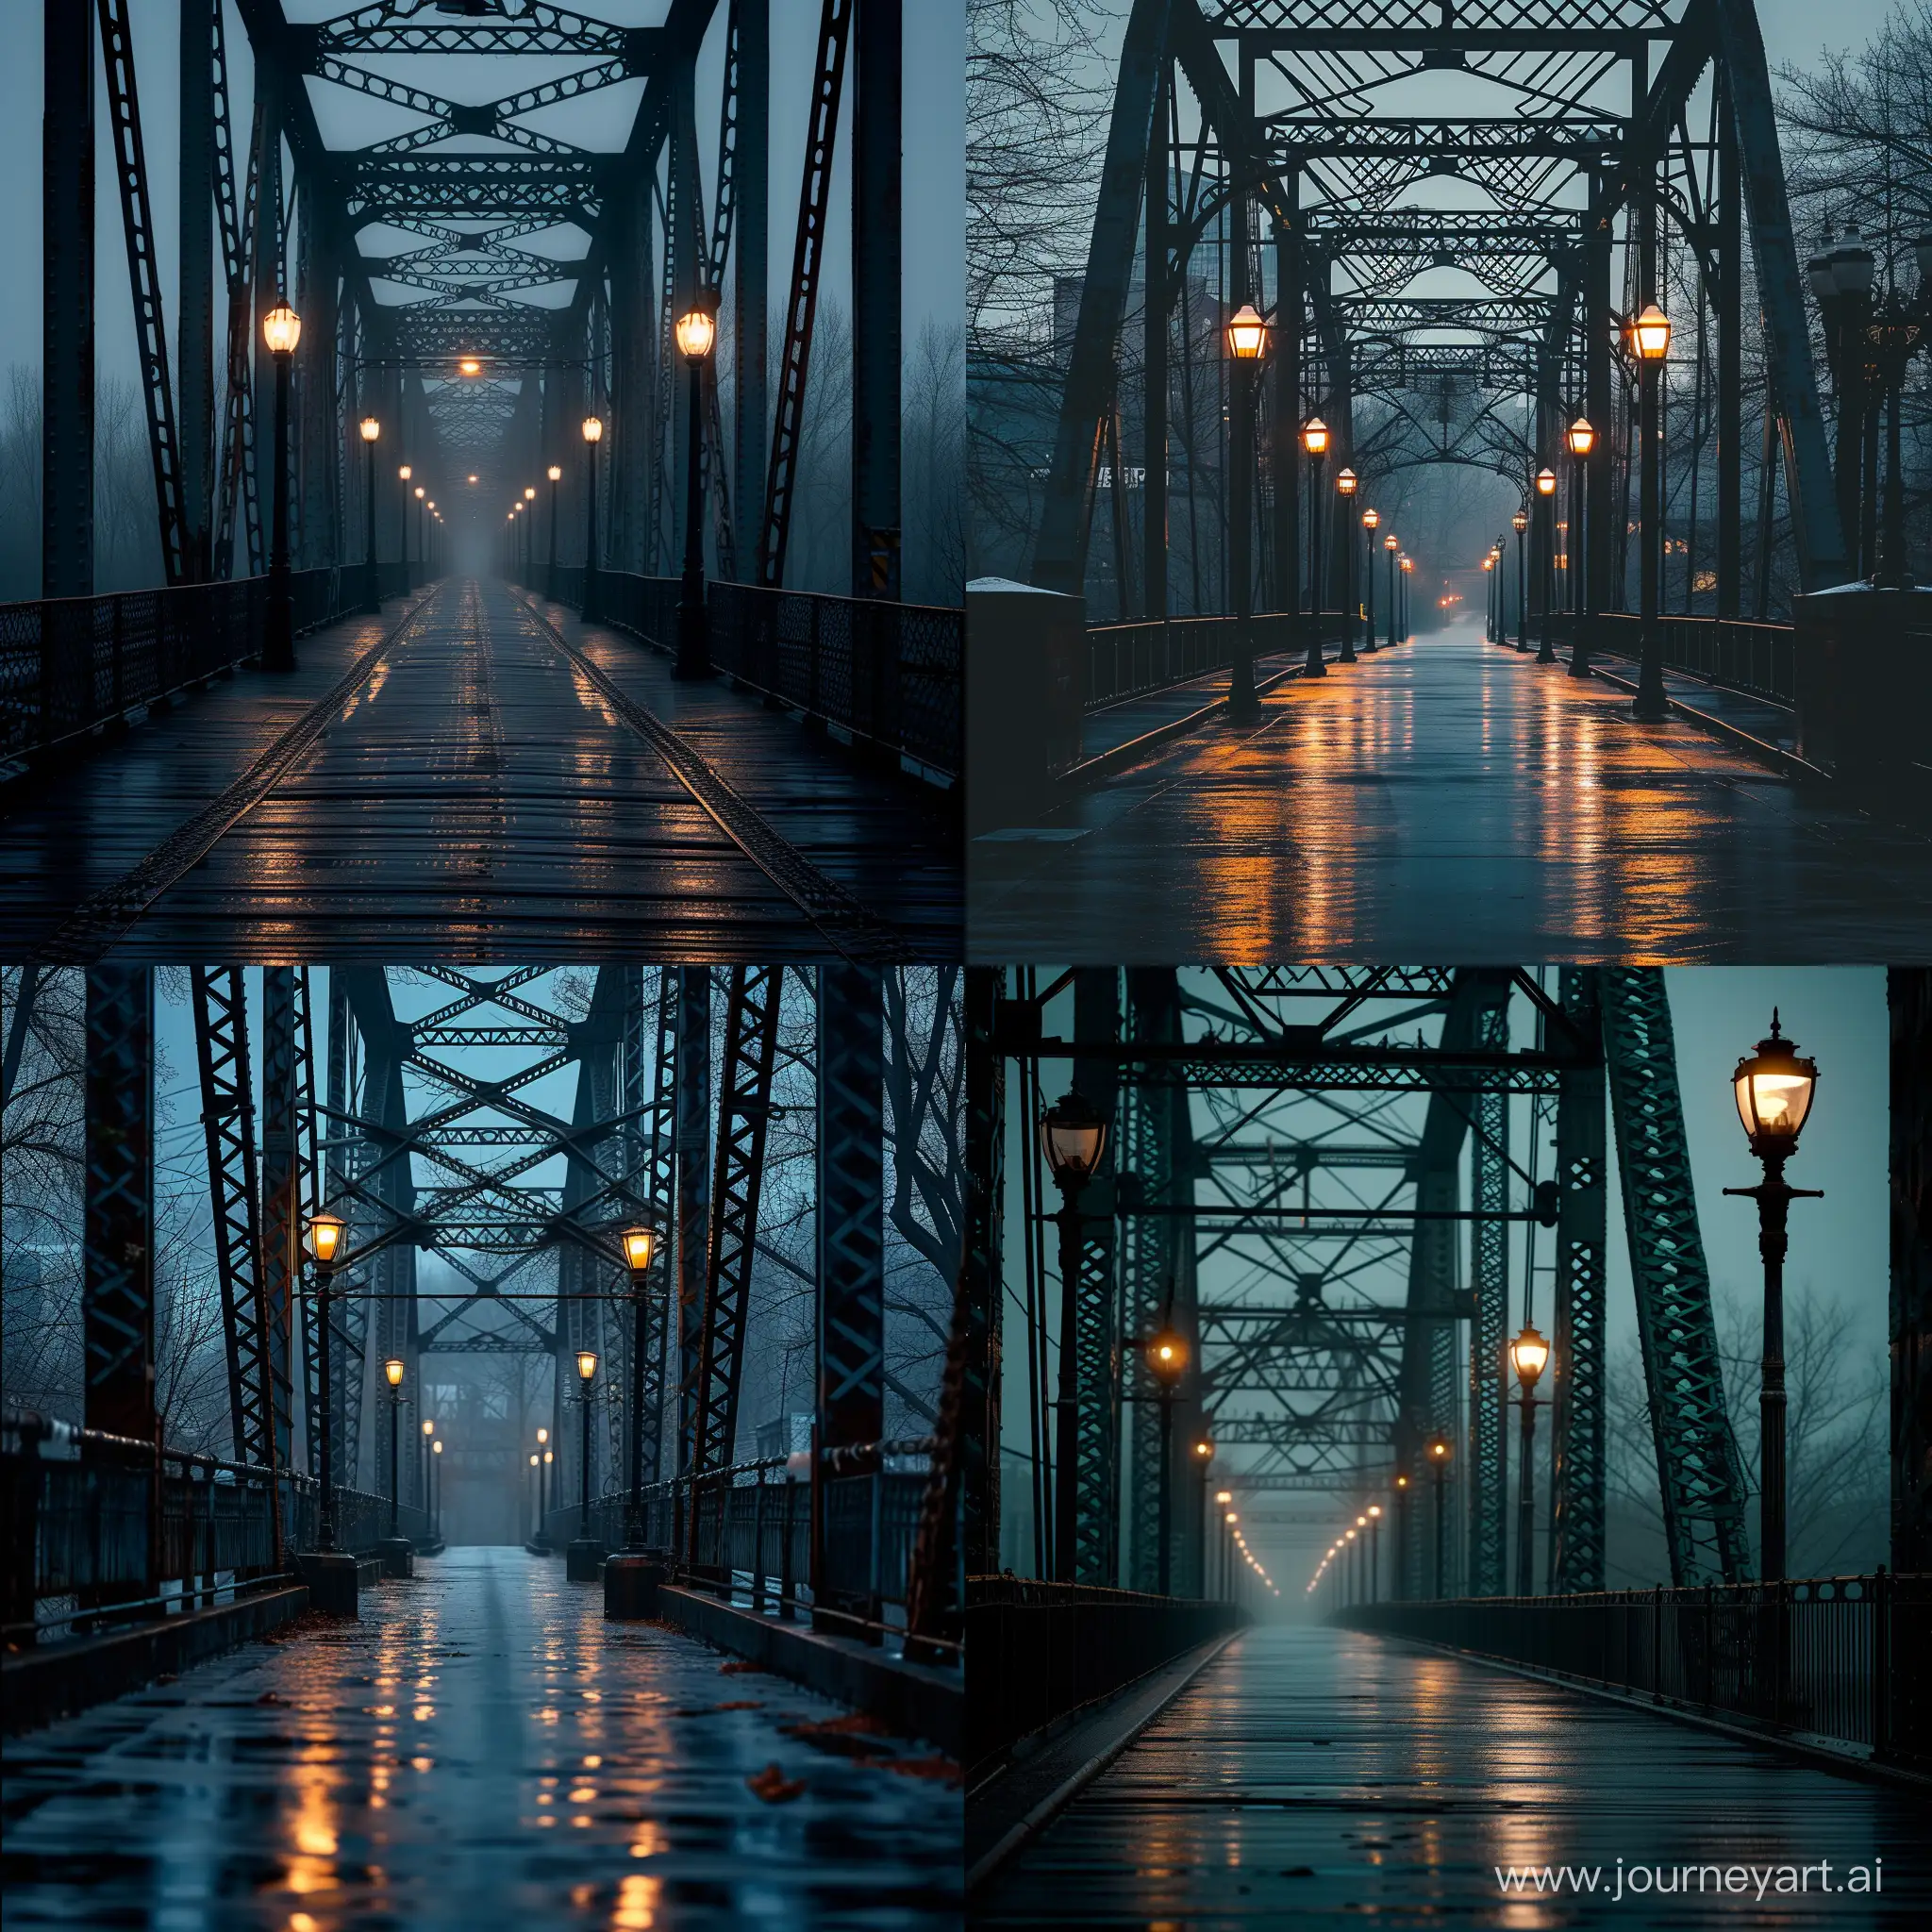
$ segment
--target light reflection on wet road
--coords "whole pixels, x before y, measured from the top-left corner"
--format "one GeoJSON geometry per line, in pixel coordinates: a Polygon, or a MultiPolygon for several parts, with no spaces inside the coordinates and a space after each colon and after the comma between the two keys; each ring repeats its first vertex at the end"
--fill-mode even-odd
{"type": "Polygon", "coordinates": [[[1213,1662],[1073,1805],[974,1897],[974,1925],[1186,1925],[1192,1932],[1226,1927],[1338,1925],[1668,1928],[1749,1925],[1922,1928],[1932,1922],[1923,1795],[1804,1766],[1739,1741],[1447,1657],[1346,1632],[1273,1628],[1252,1631],[1213,1662]],[[1611,1890],[1618,1857],[1635,1865],[1832,1863],[1834,1884],[1857,1862],[1883,1861],[1881,1893],[1789,1896],[1741,1897],[1502,1900],[1495,1867],[1596,1865],[1611,1890]]]}
{"type": "Polygon", "coordinates": [[[6,1745],[4,1907],[9,1932],[31,1926],[142,1926],[175,1932],[246,1926],[297,1932],[375,1925],[678,1927],[732,1924],[937,1927],[958,1925],[962,1801],[926,1747],[853,1732],[788,1736],[785,1727],[844,1719],[842,1708],[776,1677],[722,1670],[720,1655],[663,1626],[606,1624],[598,1588],[565,1583],[561,1564],[502,1549],[469,1549],[419,1562],[419,1576],[365,1592],[359,1625],[313,1624],[6,1745]],[[768,1803],[748,1783],[774,1763],[792,1792],[768,1803]]]}
{"type": "Polygon", "coordinates": [[[1007,827],[968,846],[969,952],[981,961],[1071,958],[1124,961],[1431,958],[1513,959],[1806,962],[1932,957],[1932,841],[1862,815],[1826,787],[1782,777],[1680,720],[1641,728],[1628,718],[1628,695],[1457,631],[1364,659],[1311,685],[1291,680],[1265,699],[1260,724],[1239,731],[1219,723],[1024,827],[1007,827]]]}

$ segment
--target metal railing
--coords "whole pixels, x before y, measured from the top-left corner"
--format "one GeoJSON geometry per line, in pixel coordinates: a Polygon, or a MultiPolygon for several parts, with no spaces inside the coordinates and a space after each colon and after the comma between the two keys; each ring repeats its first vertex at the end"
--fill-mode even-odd
{"type": "MultiPolygon", "coordinates": [[[[802,1611],[874,1635],[902,1629],[911,1588],[921,1510],[928,1480],[925,1442],[874,1444],[883,1453],[831,1451],[818,1487],[816,1522],[809,1453],[751,1460],[696,1479],[676,1478],[645,1487],[641,1501],[641,1544],[667,1555],[681,1580],[728,1600],[747,1599],[756,1610],[771,1607],[786,1617],[802,1611]]],[[[630,1520],[628,1492],[617,1490],[591,1498],[588,1535],[608,1552],[627,1547],[630,1520]]],[[[564,1504],[545,1512],[541,1532],[558,1549],[583,1534],[583,1507],[564,1504]]]]}
{"type": "MultiPolygon", "coordinates": [[[[0,1434],[0,1491],[7,1566],[4,1619],[9,1635],[192,1607],[238,1586],[285,1574],[290,1554],[315,1546],[319,1525],[319,1487],[303,1473],[268,1471],[31,1417],[8,1415],[0,1434]]],[[[337,1548],[365,1554],[389,1535],[390,1505],[386,1498],[341,1488],[336,1494],[337,1548]]],[[[405,1504],[396,1512],[398,1532],[412,1541],[426,1540],[429,1524],[423,1509],[405,1504]]]]}
{"type": "Polygon", "coordinates": [[[965,1624],[973,1667],[966,1758],[969,1774],[994,1760],[1020,1740],[1087,1704],[1097,1702],[1197,1646],[1241,1627],[1245,1614],[1233,1603],[1189,1600],[1094,1587],[999,1575],[969,1578],[965,1624]]]}
{"type": "Polygon", "coordinates": [[[1887,1755],[1932,1757],[1932,1574],[1891,1575],[1881,1570],[1873,1575],[1681,1589],[1595,1592],[1558,1597],[1378,1603],[1340,1611],[1336,1623],[1377,1634],[1432,1641],[1686,1710],[1723,1715],[1774,1732],[1797,1734],[1887,1755]]]}
{"type": "MultiPolygon", "coordinates": [[[[259,577],[69,599],[38,600],[0,605],[0,759],[42,752],[234,669],[260,653],[269,579],[259,577]]],[[[366,564],[296,572],[291,576],[295,631],[302,635],[360,609],[368,602],[366,564]]],[[[389,561],[377,565],[381,595],[400,595],[425,577],[420,568],[389,561]]]]}
{"type": "MultiPolygon", "coordinates": [[[[1088,683],[1084,705],[1087,710],[1229,670],[1241,622],[1232,616],[1198,616],[1140,621],[1090,627],[1088,631],[1088,683]]],[[[1257,659],[1307,647],[1307,618],[1274,612],[1255,615],[1248,625],[1257,659]]],[[[1340,641],[1342,618],[1339,610],[1322,612],[1322,633],[1324,643],[1340,641]]],[[[1357,620],[1357,649],[1365,641],[1357,620]]]]}
{"type": "MultiPolygon", "coordinates": [[[[943,781],[956,781],[962,769],[964,612],[959,609],[775,590],[711,580],[705,591],[710,664],[738,685],[799,712],[809,724],[830,727],[896,767],[906,758],[943,781]]],[[[595,620],[634,633],[668,652],[675,649],[680,580],[602,570],[597,575],[595,620]]],[[[584,570],[559,566],[555,575],[554,597],[582,610],[584,570]]]]}
{"type": "MultiPolygon", "coordinates": [[[[1729,690],[1793,708],[1797,702],[1795,625],[1667,614],[1658,620],[1665,667],[1717,688],[1729,690]]],[[[1587,620],[1589,648],[1636,661],[1641,649],[1641,620],[1632,613],[1606,612],[1587,620]]],[[[1557,613],[1549,618],[1553,644],[1567,653],[1577,621],[1574,615],[1557,613]]],[[[1532,613],[1529,635],[1533,642],[1540,637],[1541,619],[1532,613]]]]}

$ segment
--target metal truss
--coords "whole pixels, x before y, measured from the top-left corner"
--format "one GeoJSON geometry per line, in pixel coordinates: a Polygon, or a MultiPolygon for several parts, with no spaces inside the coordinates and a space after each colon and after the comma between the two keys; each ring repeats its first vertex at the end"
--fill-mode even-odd
{"type": "MultiPolygon", "coordinates": [[[[1109,511],[1120,614],[1167,615],[1168,475],[1195,490],[1197,411],[1183,400],[1184,471],[1167,457],[1175,398],[1192,395],[1195,360],[1220,361],[1219,314],[1250,300],[1272,321],[1274,368],[1262,372],[1267,430],[1255,438],[1234,409],[1227,431],[1249,443],[1214,467],[1235,466],[1236,556],[1257,558],[1262,607],[1296,611],[1304,595],[1295,429],[1307,414],[1327,419],[1334,456],[1372,482],[1410,465],[1455,461],[1496,471],[1525,493],[1541,463],[1567,470],[1556,439],[1568,411],[1584,410],[1600,427],[1587,475],[1590,608],[1624,604],[1623,494],[1632,453],[1620,401],[1635,377],[1619,343],[1621,318],[1649,299],[1667,251],[1678,251],[1696,285],[1694,317],[1680,317],[1682,348],[1739,334],[1748,227],[1764,390],[1776,418],[1799,577],[1808,591],[1843,580],[1848,565],[1824,440],[1763,47],[1751,0],[1657,0],[1602,8],[1567,0],[1441,7],[1432,0],[1268,0],[1268,4],[1134,0],[1117,58],[1113,108],[1073,340],[1055,348],[1063,375],[1030,566],[1033,581],[1065,592],[1086,589],[1104,469],[1119,478],[1122,434],[1148,492],[1137,538],[1121,491],[1109,511]],[[1466,434],[1435,434],[1429,415],[1448,379],[1488,398],[1466,434]],[[1145,553],[1146,611],[1129,613],[1135,543],[1145,553]],[[1424,75],[1440,105],[1421,115],[1407,106],[1424,75]],[[1424,278],[1456,270],[1466,286],[1451,293],[1424,278]],[[1415,307],[1371,319],[1370,305],[1407,299],[1415,307]],[[1612,256],[1625,270],[1613,300],[1612,256]],[[1143,343],[1127,334],[1138,307],[1143,343]]],[[[1749,439],[1740,359],[1724,351],[1712,439],[1674,459],[1718,469],[1718,615],[1740,615],[1742,501],[1739,451],[1749,439]]]]}
{"type": "Polygon", "coordinates": [[[88,1427],[145,1443],[156,1441],[153,1146],[155,1126],[154,983],[148,968],[102,965],[87,968],[85,991],[84,1201],[82,1240],[84,1421],[88,1427]]]}
{"type": "Polygon", "coordinates": [[[1750,1565],[1744,1517],[1745,1481],[1725,1408],[1723,1375],[1689,1160],[1668,997],[1661,969],[1604,969],[1599,972],[1620,1175],[1673,1584],[1678,1587],[1742,1581],[1750,1565]]]}
{"type": "Polygon", "coordinates": [[[725,1019],[715,1163],[700,1338],[687,1407],[693,1419],[690,1470],[696,1475],[729,1466],[734,1449],[750,1281],[757,1235],[784,974],[779,967],[732,967],[725,1019]]]}

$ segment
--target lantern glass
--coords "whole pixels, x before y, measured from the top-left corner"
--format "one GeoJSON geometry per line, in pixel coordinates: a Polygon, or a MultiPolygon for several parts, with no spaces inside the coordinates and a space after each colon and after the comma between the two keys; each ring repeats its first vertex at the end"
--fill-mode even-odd
{"type": "Polygon", "coordinates": [[[391,1357],[384,1362],[384,1372],[390,1386],[393,1389],[400,1389],[406,1371],[406,1364],[402,1359],[391,1357]]]}
{"type": "Polygon", "coordinates": [[[315,1259],[325,1267],[336,1262],[346,1225],[341,1217],[328,1213],[319,1213],[308,1218],[308,1245],[315,1259]]]}
{"type": "Polygon", "coordinates": [[[1734,1094],[1741,1124],[1755,1149],[1762,1144],[1789,1150],[1794,1146],[1811,1107],[1817,1076],[1816,1061],[1797,1054],[1791,1042],[1782,1036],[1775,1008],[1771,1033],[1758,1043],[1757,1052],[1740,1062],[1733,1075],[1734,1094]]]}
{"type": "Polygon", "coordinates": [[[1655,302],[1646,305],[1630,325],[1630,336],[1637,353],[1641,359],[1652,362],[1661,361],[1667,354],[1672,337],[1672,325],[1668,318],[1655,302]]]}
{"type": "Polygon", "coordinates": [[[627,1267],[635,1274],[641,1274],[649,1269],[655,1253],[656,1241],[656,1230],[644,1224],[626,1228],[623,1233],[622,1240],[627,1267]]]}
{"type": "Polygon", "coordinates": [[[1590,454],[1595,440],[1595,429],[1585,417],[1579,416],[1570,426],[1567,433],[1568,445],[1574,457],[1585,458],[1590,454]]]}
{"type": "Polygon", "coordinates": [[[1365,528],[1373,532],[1379,526],[1380,521],[1379,513],[1373,506],[1364,510],[1361,521],[1365,528]]]}
{"type": "Polygon", "coordinates": [[[1531,1324],[1527,1324],[1510,1345],[1511,1363],[1524,1393],[1531,1391],[1548,1361],[1550,1345],[1531,1324]]]}
{"type": "Polygon", "coordinates": [[[559,481],[562,475],[562,471],[560,466],[553,464],[548,467],[546,474],[549,481],[554,484],[559,481]]]}
{"type": "Polygon", "coordinates": [[[1163,1386],[1172,1387],[1185,1371],[1188,1360],[1188,1348],[1185,1340],[1172,1328],[1163,1328],[1149,1339],[1144,1346],[1144,1355],[1149,1371],[1163,1386]]]}
{"type": "Polygon", "coordinates": [[[281,303],[266,313],[262,325],[265,344],[273,354],[291,355],[297,346],[301,332],[300,317],[287,303],[281,303]]]}
{"type": "Polygon", "coordinates": [[[1398,537],[1392,532],[1384,537],[1384,546],[1387,551],[1392,553],[1398,550],[1399,546],[1398,537]]]}
{"type": "Polygon", "coordinates": [[[710,354],[715,339],[716,325],[714,317],[702,308],[694,308],[679,317],[674,327],[679,352],[690,361],[698,362],[710,354]]]}
{"type": "Polygon", "coordinates": [[[433,1420],[425,1420],[422,1424],[422,1433],[426,1438],[433,1436],[435,1425],[433,1420]]]}
{"type": "Polygon", "coordinates": [[[1318,417],[1309,420],[1302,433],[1302,440],[1306,450],[1310,457],[1320,457],[1326,452],[1330,438],[1329,428],[1323,420],[1318,417]]]}
{"type": "Polygon", "coordinates": [[[1520,535],[1526,529],[1528,522],[1527,514],[1524,511],[1520,510],[1511,517],[1512,528],[1520,535]]]}
{"type": "Polygon", "coordinates": [[[398,473],[399,479],[407,483],[410,480],[413,473],[411,465],[406,463],[399,466],[398,473]]]}
{"type": "Polygon", "coordinates": [[[583,419],[581,429],[582,436],[587,442],[594,444],[600,441],[604,430],[602,420],[593,414],[583,419]]]}
{"type": "Polygon", "coordinates": [[[373,443],[380,437],[380,421],[372,415],[361,419],[358,426],[361,439],[367,443],[373,443]]]}
{"type": "Polygon", "coordinates": [[[1244,361],[1257,359],[1264,351],[1267,335],[1267,325],[1251,304],[1243,304],[1228,320],[1225,328],[1227,350],[1231,358],[1244,361]]]}
{"type": "Polygon", "coordinates": [[[1338,491],[1345,496],[1353,495],[1358,488],[1358,479],[1352,469],[1345,468],[1340,472],[1337,480],[1338,491]]]}
{"type": "Polygon", "coordinates": [[[576,1358],[577,1371],[583,1383],[589,1384],[595,1374],[598,1359],[596,1353],[587,1350],[578,1352],[576,1358]]]}
{"type": "Polygon", "coordinates": [[[464,358],[459,360],[458,368],[461,374],[466,376],[474,376],[479,374],[481,365],[479,359],[473,358],[464,358]]]}
{"type": "Polygon", "coordinates": [[[443,1452],[443,1442],[441,1439],[434,1441],[431,1446],[435,1454],[440,1455],[443,1452]]]}
{"type": "Polygon", "coordinates": [[[1040,1125],[1041,1146],[1056,1182],[1063,1188],[1083,1186],[1097,1171],[1105,1152],[1108,1130],[1104,1120],[1077,1091],[1071,1090],[1042,1114],[1040,1125]]]}
{"type": "Polygon", "coordinates": [[[525,502],[534,502],[537,495],[537,491],[534,486],[526,486],[524,494],[525,502]]]}
{"type": "Polygon", "coordinates": [[[1546,467],[1538,472],[1535,481],[1538,493],[1547,498],[1554,495],[1557,480],[1554,472],[1546,467]]]}

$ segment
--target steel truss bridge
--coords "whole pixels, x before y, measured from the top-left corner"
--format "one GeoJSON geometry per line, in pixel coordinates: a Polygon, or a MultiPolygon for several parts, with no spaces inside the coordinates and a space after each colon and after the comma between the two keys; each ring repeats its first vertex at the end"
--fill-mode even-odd
{"type": "MultiPolygon", "coordinates": [[[[727,1475],[764,1403],[811,1409],[822,1456],[878,1455],[889,1429],[918,1441],[929,1467],[916,1548],[929,1621],[956,1607],[964,1320],[958,1292],[962,1199],[958,972],[864,968],[332,969],[317,1012],[308,968],[206,966],[189,974],[234,1459],[245,1472],[295,1471],[320,1480],[320,1366],[328,1350],[336,1483],[386,1491],[383,1360],[401,1357],[412,1435],[426,1363],[449,1354],[523,1352],[556,1361],[555,1442],[574,1495],[588,1415],[592,1494],[625,1491],[634,1431],[644,1482],[727,1475]],[[320,1335],[306,1224],[325,1208],[347,1223],[329,1334],[320,1335]],[[632,1293],[619,1232],[641,1220],[659,1230],[659,1253],[643,1297],[632,1293]],[[578,1349],[596,1350],[608,1400],[568,1404],[578,1349]],[[783,1138],[786,1198],[774,1205],[767,1187],[783,1138]],[[455,1285],[418,1276],[427,1256],[455,1285]]],[[[123,1441],[156,1441],[156,982],[152,968],[99,966],[85,973],[84,1426],[123,1441]]],[[[51,980],[32,968],[18,976],[8,1023],[9,1086],[51,980]]],[[[420,1505],[421,1474],[403,1457],[401,1503],[420,1505]]]]}
{"type": "Polygon", "coordinates": [[[1660,300],[1677,325],[1667,389],[1666,513],[1685,560],[1666,568],[1666,608],[1766,617],[1774,555],[1789,541],[1790,578],[1810,591],[1854,574],[1820,406],[1762,41],[1752,1],[1393,0],[1135,0],[1125,21],[1084,276],[1062,303],[1048,372],[1035,350],[990,342],[974,377],[982,408],[1034,450],[1033,518],[1027,569],[1041,588],[1095,594],[1098,613],[1126,619],[1248,608],[1295,612],[1309,597],[1308,489],[1298,432],[1316,414],[1332,427],[1315,559],[1331,608],[1345,599],[1353,520],[1331,488],[1343,464],[1360,475],[1365,504],[1415,464],[1462,465],[1501,475],[1531,505],[1533,473],[1547,464],[1560,478],[1552,515],[1531,520],[1530,604],[1589,614],[1627,608],[1638,384],[1623,325],[1660,300]],[[1248,302],[1269,321],[1267,358],[1252,381],[1229,376],[1221,324],[1248,302]],[[1587,462],[1572,462],[1562,434],[1578,412],[1597,428],[1587,462]],[[1743,451],[1761,446],[1752,502],[1743,451]],[[1581,504],[1586,554],[1567,555],[1581,504]]]}
{"type": "MultiPolygon", "coordinates": [[[[1653,969],[1306,969],[980,973],[969,994],[975,1145],[990,1206],[972,1241],[1008,1315],[1003,1363],[1008,1443],[1032,1477],[1028,1501],[1008,1514],[1034,1525],[1036,1574],[1089,1585],[1157,1588],[1161,1458],[1158,1388],[1137,1350],[1165,1324],[1181,1333],[1191,1359],[1174,1398],[1168,1474],[1173,1594],[1203,1596],[1201,1515],[1208,1489],[1191,1446],[1203,1432],[1216,1444],[1211,1481],[1249,1493],[1381,1494],[1398,1472],[1424,1479],[1426,1441],[1441,1432],[1456,1445],[1447,1494],[1456,1541],[1450,1594],[1505,1593],[1507,1339],[1527,1310],[1553,1334],[1547,1585],[1560,1594],[1605,1585],[1606,1434],[1605,1287],[1613,1132],[1673,1578],[1679,1585],[1737,1582],[1748,1572],[1743,1483],[1724,1402],[1662,973],[1653,969]],[[1102,1174],[1080,1192],[1074,1332],[1048,1312],[1050,1182],[1033,1142],[1051,1061],[1112,1124],[1102,1174]],[[1075,1351],[1075,1539],[1064,1548],[1055,1528],[1049,1336],[1075,1351]],[[1030,1457],[1011,1418],[1031,1417],[1030,1457]],[[1049,1008],[1073,1025],[1043,1031],[1049,1008]]],[[[1425,1594],[1421,1533],[1408,1538],[1404,1594],[1425,1594]]],[[[983,1558],[997,1549],[997,1495],[981,1524],[983,1558]]]]}
{"type": "MultiPolygon", "coordinates": [[[[613,569],[674,572],[684,542],[688,420],[672,324],[693,307],[724,311],[729,343],[705,364],[700,425],[705,532],[719,575],[774,587],[784,583],[837,164],[851,175],[852,593],[895,599],[899,590],[901,0],[822,0],[805,148],[790,169],[773,153],[771,0],[671,0],[654,25],[626,24],[541,0],[373,0],[323,18],[291,19],[280,1],[180,0],[179,302],[167,313],[140,103],[131,0],[46,6],[44,598],[92,592],[95,28],[123,215],[166,582],[172,585],[261,573],[276,491],[287,490],[296,568],[359,562],[367,502],[359,418],[378,418],[383,477],[404,461],[492,531],[503,503],[553,463],[564,468],[568,556],[584,548],[583,416],[608,423],[599,514],[613,569]],[[301,314],[287,471],[273,457],[274,377],[260,325],[285,300],[301,314]],[[794,253],[774,315],[767,235],[774,193],[796,206],[794,253]],[[695,74],[708,39],[723,52],[717,97],[701,108],[695,74]],[[234,15],[246,30],[254,98],[241,96],[229,36],[234,15]],[[499,75],[478,99],[454,97],[445,75],[499,75]],[[377,122],[385,131],[358,146],[330,141],[328,129],[377,122]],[[601,125],[620,129],[614,147],[575,138],[601,125]],[[708,207],[699,149],[715,160],[708,207]]],[[[412,507],[383,485],[381,550],[396,551],[412,507]]]]}

